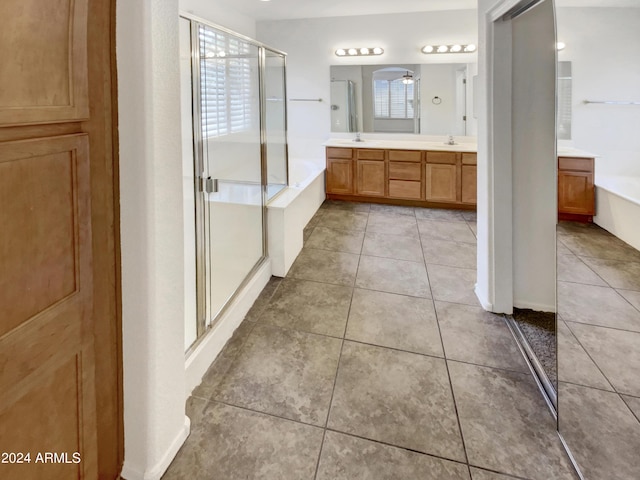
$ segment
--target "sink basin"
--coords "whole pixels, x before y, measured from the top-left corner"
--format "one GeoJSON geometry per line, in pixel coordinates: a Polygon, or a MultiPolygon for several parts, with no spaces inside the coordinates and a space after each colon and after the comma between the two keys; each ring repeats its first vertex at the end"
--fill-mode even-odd
{"type": "Polygon", "coordinates": [[[332,140],[332,143],[335,143],[343,145],[358,146],[374,146],[380,143],[379,141],[364,140],[357,142],[351,139],[341,139],[337,140],[332,140]]]}

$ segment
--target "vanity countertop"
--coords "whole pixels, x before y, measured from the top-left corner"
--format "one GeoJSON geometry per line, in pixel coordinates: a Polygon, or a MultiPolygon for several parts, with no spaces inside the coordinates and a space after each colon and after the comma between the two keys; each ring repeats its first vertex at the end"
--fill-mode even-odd
{"type": "MultiPolygon", "coordinates": [[[[458,143],[454,145],[449,145],[443,142],[430,141],[392,140],[380,140],[376,139],[372,140],[365,139],[360,142],[356,142],[351,139],[337,139],[333,138],[326,141],[323,145],[329,147],[354,148],[377,149],[419,150],[438,151],[465,152],[477,152],[477,144],[473,143],[458,143]]],[[[557,155],[563,157],[577,157],[596,158],[598,155],[585,151],[574,148],[566,147],[559,147],[557,151],[557,155]]]]}
{"type": "Polygon", "coordinates": [[[360,142],[356,142],[350,139],[330,139],[322,145],[330,147],[355,148],[363,148],[399,150],[419,150],[440,151],[463,152],[477,152],[477,145],[474,143],[458,143],[454,145],[449,145],[443,142],[427,141],[411,141],[389,140],[371,140],[365,139],[360,142]]]}

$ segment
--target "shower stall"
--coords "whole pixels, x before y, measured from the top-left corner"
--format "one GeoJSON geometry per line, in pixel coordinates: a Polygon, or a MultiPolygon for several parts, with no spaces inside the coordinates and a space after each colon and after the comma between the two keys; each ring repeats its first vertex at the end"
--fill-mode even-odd
{"type": "Polygon", "coordinates": [[[286,55],[251,39],[194,18],[181,17],[181,42],[184,85],[190,72],[190,92],[183,85],[183,106],[190,93],[192,141],[192,215],[195,219],[195,242],[192,260],[195,264],[196,311],[186,318],[186,349],[190,347],[212,327],[229,304],[267,257],[266,202],[288,186],[288,169],[285,74],[286,70],[286,55]],[[188,62],[191,72],[185,71],[188,62]]]}

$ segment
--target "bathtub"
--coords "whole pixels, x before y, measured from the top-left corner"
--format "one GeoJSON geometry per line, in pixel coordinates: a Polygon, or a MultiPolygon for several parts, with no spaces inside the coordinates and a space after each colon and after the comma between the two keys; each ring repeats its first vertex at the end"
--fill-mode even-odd
{"type": "Polygon", "coordinates": [[[596,214],[594,222],[640,251],[640,176],[606,175],[608,176],[596,176],[596,214]]]}
{"type": "Polygon", "coordinates": [[[284,278],[303,246],[303,229],[320,207],[325,198],[325,159],[318,160],[289,158],[289,186],[283,190],[267,204],[268,236],[268,253],[271,260],[272,270],[272,275],[284,278]]]}

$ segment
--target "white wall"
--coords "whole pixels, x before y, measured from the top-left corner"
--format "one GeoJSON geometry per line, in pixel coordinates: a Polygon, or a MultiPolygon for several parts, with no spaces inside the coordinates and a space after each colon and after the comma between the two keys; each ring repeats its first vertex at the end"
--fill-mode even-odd
{"type": "Polygon", "coordinates": [[[575,147],[601,155],[596,164],[596,177],[601,173],[625,174],[630,172],[640,176],[640,136],[638,130],[640,123],[640,106],[584,105],[583,100],[640,101],[640,63],[638,57],[640,50],[640,8],[559,8],[557,12],[558,39],[566,43],[567,47],[559,53],[559,60],[571,61],[573,72],[573,92],[572,143],[575,147]]]}
{"type": "Polygon", "coordinates": [[[292,157],[324,158],[324,150],[321,144],[330,136],[330,65],[377,64],[402,63],[406,64],[468,62],[475,61],[476,54],[423,55],[420,50],[425,44],[452,43],[477,43],[477,21],[475,9],[450,11],[310,19],[257,22],[257,39],[288,53],[287,66],[288,98],[322,98],[324,102],[289,102],[289,152],[292,157]],[[340,58],[333,53],[338,47],[382,46],[386,52],[378,57],[340,58]]]}
{"type": "Polygon", "coordinates": [[[184,12],[192,14],[251,38],[255,38],[256,32],[256,23],[254,19],[238,12],[229,7],[229,3],[224,3],[214,0],[179,0],[179,4],[180,12],[184,12]]]}
{"type": "Polygon", "coordinates": [[[151,0],[146,2],[117,2],[117,59],[118,63],[121,227],[125,462],[122,476],[129,480],[159,478],[188,434],[189,424],[185,415],[184,388],[184,250],[183,229],[178,30],[178,0],[151,0]]]}
{"type": "MultiPolygon", "coordinates": [[[[122,477],[128,480],[155,480],[161,477],[189,433],[189,420],[185,415],[185,391],[187,387],[185,360],[185,298],[194,299],[195,292],[185,289],[185,251],[180,90],[179,11],[181,7],[248,35],[255,34],[255,22],[209,0],[149,0],[145,2],[117,1],[116,21],[119,121],[122,282],[124,415],[125,458],[122,477]]],[[[214,339],[217,346],[198,358],[198,368],[191,368],[188,385],[192,389],[234,330],[230,326],[214,339]]],[[[244,314],[261,289],[257,283],[256,288],[246,295],[244,314]]]]}

